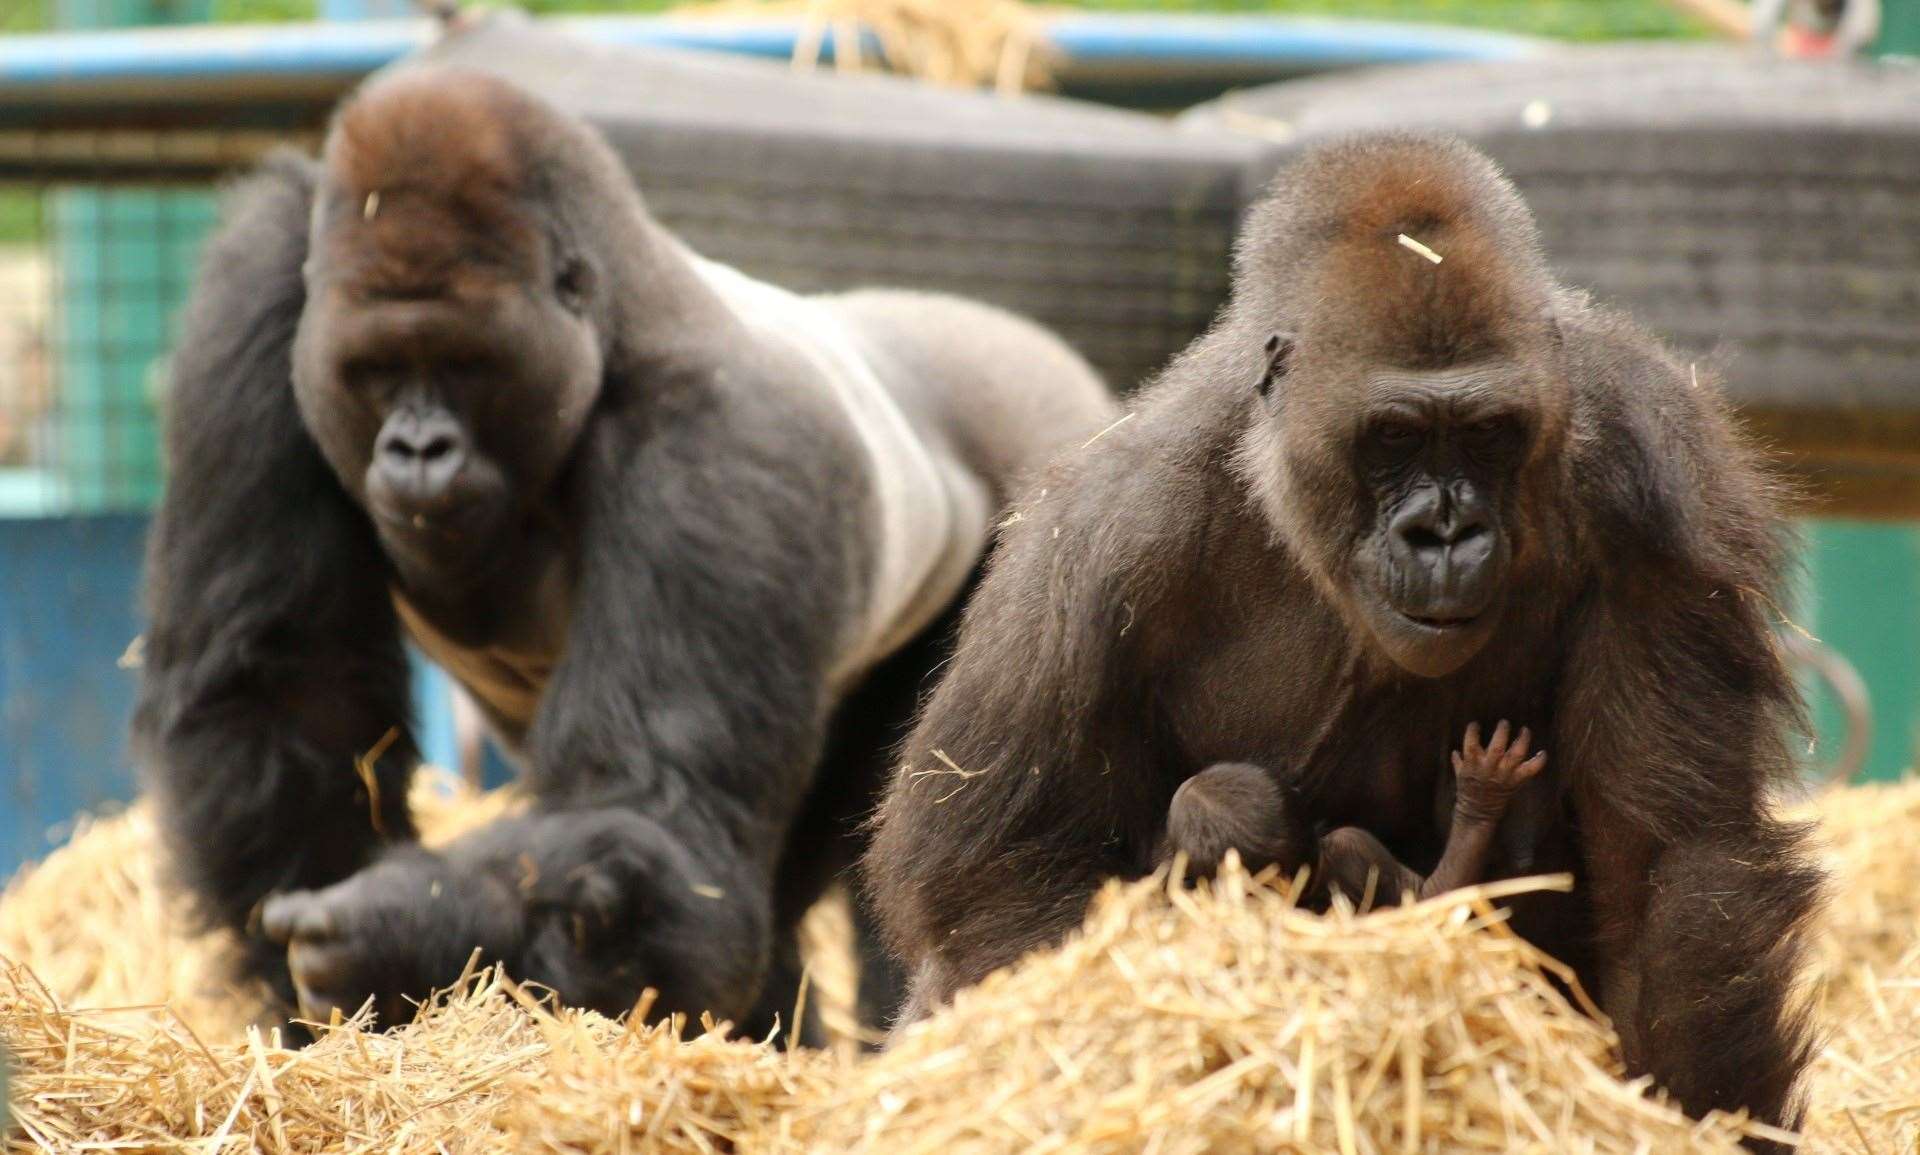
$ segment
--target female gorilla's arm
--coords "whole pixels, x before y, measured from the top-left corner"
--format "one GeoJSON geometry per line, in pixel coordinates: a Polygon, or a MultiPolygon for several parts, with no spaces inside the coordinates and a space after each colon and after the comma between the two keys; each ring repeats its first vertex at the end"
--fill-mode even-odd
{"type": "Polygon", "coordinates": [[[1824,878],[1807,853],[1806,831],[1773,816],[1770,789],[1793,771],[1785,737],[1798,717],[1798,697],[1772,636],[1769,617],[1780,594],[1786,555],[1766,479],[1735,435],[1720,399],[1625,326],[1569,334],[1577,378],[1604,383],[1584,407],[1589,431],[1574,471],[1590,532],[1611,560],[1577,629],[1557,710],[1563,769],[1569,771],[1598,938],[1601,1002],[1618,1031],[1629,1070],[1654,1074],[1690,1113],[1746,1108],[1764,1121],[1791,1128],[1800,1116],[1794,1086],[1812,1053],[1809,1026],[1788,997],[1804,948],[1805,926],[1821,897],[1824,878]]]}

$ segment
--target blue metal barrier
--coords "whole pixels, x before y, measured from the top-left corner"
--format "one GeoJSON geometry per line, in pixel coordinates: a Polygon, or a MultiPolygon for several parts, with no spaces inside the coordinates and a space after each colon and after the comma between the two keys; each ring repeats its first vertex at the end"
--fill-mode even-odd
{"type": "MultiPolygon", "coordinates": [[[[143,627],[138,605],[147,516],[116,514],[35,519],[0,519],[0,881],[23,862],[43,855],[62,840],[71,817],[81,812],[109,809],[132,798],[135,783],[127,736],[136,688],[134,641],[143,627]]],[[[428,761],[452,767],[457,756],[448,677],[416,655],[414,685],[419,743],[428,761]]]]}
{"type": "MultiPolygon", "coordinates": [[[[96,92],[112,96],[177,91],[201,97],[221,91],[259,95],[291,82],[337,77],[343,85],[432,41],[435,30],[430,20],[371,19],[338,23],[138,29],[0,38],[0,91],[10,103],[73,98],[96,92]]],[[[1086,14],[1050,18],[1042,26],[1062,85],[1071,92],[1080,81],[1106,87],[1121,80],[1135,87],[1205,78],[1218,88],[1365,64],[1505,59],[1540,50],[1541,40],[1507,34],[1402,23],[1333,19],[1086,14]]],[[[591,40],[614,45],[667,47],[779,58],[790,57],[805,30],[802,22],[630,16],[578,16],[543,21],[591,40]]],[[[834,59],[834,37],[829,29],[820,47],[823,62],[834,59]]]]}
{"type": "Polygon", "coordinates": [[[0,878],[25,859],[43,854],[57,843],[69,816],[129,798],[132,786],[126,735],[135,686],[133,673],[119,663],[139,631],[137,588],[147,518],[137,514],[0,521],[0,878]]]}

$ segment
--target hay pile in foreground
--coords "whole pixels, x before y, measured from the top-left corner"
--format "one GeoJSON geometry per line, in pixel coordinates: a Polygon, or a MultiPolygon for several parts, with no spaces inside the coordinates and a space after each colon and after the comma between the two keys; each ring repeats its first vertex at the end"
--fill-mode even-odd
{"type": "MultiPolygon", "coordinates": [[[[70,841],[10,883],[0,897],[0,958],[23,964],[68,1006],[95,1008],[162,1005],[207,1038],[240,1038],[248,1025],[270,1026],[266,991],[234,982],[232,964],[239,948],[226,934],[192,934],[193,921],[181,896],[162,882],[158,832],[149,806],[141,804],[113,817],[81,818],[70,841]]],[[[439,845],[521,804],[512,790],[477,794],[448,772],[429,768],[416,775],[409,801],[425,842],[439,845]]]]}
{"type": "Polygon", "coordinates": [[[1808,1151],[1857,1155],[1920,1155],[1920,779],[1899,784],[1866,786],[1829,792],[1803,810],[1802,816],[1821,820],[1827,849],[1826,860],[1835,880],[1825,933],[1817,940],[1814,968],[1827,1043],[1815,1065],[1809,1093],[1808,1151]]]}
{"type": "Polygon", "coordinates": [[[95,1008],[164,1005],[208,1038],[239,1038],[250,1023],[265,1023],[266,994],[232,979],[237,947],[227,935],[191,935],[185,904],[159,880],[156,828],[145,806],[117,817],[80,820],[71,841],[9,885],[0,900],[0,958],[30,966],[36,980],[68,1006],[95,1008]]]}
{"type": "Polygon", "coordinates": [[[426,1155],[509,1150],[711,1152],[732,1139],[775,1133],[801,1091],[820,1079],[808,1073],[833,1061],[819,1055],[798,1063],[773,1049],[711,1035],[684,1044],[668,1027],[632,1031],[593,1014],[551,1013],[489,971],[429,1007],[415,1024],[389,1034],[372,1033],[350,1021],[303,1051],[287,1051],[255,1029],[240,1043],[208,1044],[178,1021],[150,1014],[58,1011],[22,967],[0,965],[0,1027],[19,1064],[14,1113],[23,1134],[14,1149],[53,1152],[99,1149],[294,1152],[374,1151],[426,1155]],[[527,1104],[557,1105],[587,1079],[599,1088],[599,1099],[584,1110],[542,1110],[529,1117],[527,1104]]]}
{"type": "Polygon", "coordinates": [[[1697,1125],[1620,1081],[1608,1031],[1570,1006],[1547,981],[1554,964],[1507,929],[1485,901],[1520,884],[1463,890],[1436,902],[1360,918],[1344,912],[1323,918],[1297,911],[1279,891],[1235,874],[1198,893],[1143,885],[1110,888],[1077,939],[961,995],[950,1012],[906,1033],[887,1054],[843,1077],[819,1149],[885,1152],[1002,1152],[1044,1146],[1078,1152],[1428,1151],[1728,1151],[1736,1129],[1724,1120],[1697,1125]]]}
{"type": "Polygon", "coordinates": [[[65,1011],[18,966],[0,975],[0,1027],[23,1068],[16,1105],[31,1148],[62,1152],[84,1144],[195,1143],[205,1150],[390,1151],[1010,1151],[1043,1142],[1062,1151],[1445,1150],[1731,1151],[1731,1127],[1691,1123],[1615,1079],[1606,1032],[1551,991],[1539,955],[1493,920],[1482,891],[1364,919],[1300,914],[1273,888],[1236,874],[1199,893],[1148,883],[1109,888],[1081,937],[985,984],[866,1064],[729,1041],[717,1030],[685,1045],[666,1029],[632,1031],[594,1015],[550,1011],[489,973],[431,1007],[415,1025],[385,1037],[348,1022],[302,1053],[283,1050],[253,1030],[241,1041],[209,1042],[162,1013],[65,1011]]]}
{"type": "MultiPolygon", "coordinates": [[[[1540,956],[1488,917],[1484,893],[1463,892],[1423,906],[1360,918],[1299,914],[1275,890],[1236,876],[1214,890],[1171,893],[1150,883],[1111,889],[1078,939],[987,982],[873,1060],[784,1051],[711,1033],[685,1044],[667,1030],[633,1030],[590,1014],[555,1013],[500,978],[480,974],[403,1030],[380,1036],[348,1022],[298,1053],[245,1029],[251,1011],[226,1013],[186,951],[218,948],[166,940],[167,917],[148,918],[151,846],[138,814],[94,826],[72,850],[108,847],[123,858],[83,853],[55,859],[0,900],[0,948],[48,979],[48,991],[18,964],[0,969],[0,1036],[17,1054],[18,1150],[65,1151],[92,1145],[208,1151],[888,1152],[1106,1151],[1730,1151],[1738,1121],[1690,1122],[1617,1079],[1606,1029],[1576,1012],[1551,988],[1540,956]],[[59,920],[21,896],[51,903],[63,892],[72,908],[123,903],[121,938],[104,908],[50,938],[59,920]],[[78,1010],[152,1000],[154,995],[190,1009],[78,1010]]],[[[1920,887],[1920,783],[1845,792],[1822,801],[1840,886],[1816,984],[1834,1034],[1815,1071],[1809,1150],[1893,1155],[1920,1150],[1920,887]]]]}

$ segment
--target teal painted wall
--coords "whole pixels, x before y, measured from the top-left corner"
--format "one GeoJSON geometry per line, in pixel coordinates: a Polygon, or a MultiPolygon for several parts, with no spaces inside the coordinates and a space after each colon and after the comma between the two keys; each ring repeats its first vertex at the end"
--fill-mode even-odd
{"type": "Polygon", "coordinates": [[[1875,46],[1877,52],[1883,54],[1920,55],[1920,0],[1882,0],[1882,28],[1880,37],[1875,46]]]}
{"type": "MultiPolygon", "coordinates": [[[[1920,529],[1876,523],[1816,520],[1806,527],[1806,590],[1802,604],[1808,629],[1853,664],[1867,685],[1873,703],[1874,729],[1865,771],[1867,778],[1891,779],[1916,765],[1916,742],[1920,740],[1920,529]]],[[[1822,691],[1814,696],[1814,720],[1823,756],[1837,750],[1843,732],[1839,708],[1822,691]]]]}

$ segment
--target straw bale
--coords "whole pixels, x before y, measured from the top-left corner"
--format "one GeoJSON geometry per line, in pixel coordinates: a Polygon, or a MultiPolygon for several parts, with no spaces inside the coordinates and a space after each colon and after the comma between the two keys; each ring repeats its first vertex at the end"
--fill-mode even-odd
{"type": "Polygon", "coordinates": [[[1825,983],[1824,999],[1831,1014],[1849,1014],[1866,1004],[1873,982],[1866,979],[1862,967],[1886,969],[1903,959],[1916,946],[1916,927],[1920,927],[1920,777],[1897,783],[1870,784],[1829,791],[1794,812],[1793,817],[1818,821],[1825,864],[1836,880],[1831,892],[1822,935],[1815,946],[1815,976],[1825,983]]]}
{"type": "Polygon", "coordinates": [[[1609,1032],[1564,999],[1548,979],[1555,965],[1507,929],[1486,900],[1519,884],[1464,890],[1426,904],[1359,917],[1346,910],[1322,917],[1296,910],[1281,891],[1232,871],[1201,891],[1142,884],[1109,887],[1079,937],[963,993],[949,1011],[903,1033],[886,1054],[847,1073],[816,1135],[820,1150],[892,1152],[1291,1152],[1730,1151],[1735,1131],[1725,1120],[1698,1125],[1620,1081],[1609,1032]]]}
{"type": "Polygon", "coordinates": [[[992,86],[1006,95],[1051,83],[1051,53],[1038,12],[1020,0],[712,0],[676,7],[671,15],[688,18],[791,18],[802,23],[792,62],[799,69],[817,67],[827,33],[832,32],[836,49],[834,66],[841,71],[861,71],[877,63],[929,83],[950,87],[992,86]],[[882,60],[877,62],[861,53],[862,31],[878,42],[882,60]]]}
{"type": "Polygon", "coordinates": [[[0,1029],[21,1066],[14,1099],[19,1150],[53,1152],[101,1149],[297,1152],[383,1151],[412,1155],[510,1150],[714,1152],[778,1129],[813,1070],[834,1061],[823,1054],[790,1059],[778,1050],[711,1034],[683,1043],[670,1026],[633,1030],[590,1013],[552,1010],[488,970],[428,1007],[413,1024],[386,1034],[366,1031],[360,1021],[343,1022],[305,1050],[288,1050],[253,1027],[241,1042],[207,1043],[178,1020],[151,1013],[63,1010],[22,966],[0,964],[0,1029]],[[625,1147],[612,1128],[638,1142],[625,1147]]]}
{"type": "Polygon", "coordinates": [[[239,1038],[250,1023],[264,1022],[265,993],[233,980],[236,945],[227,935],[194,935],[183,902],[161,882],[155,825],[147,808],[140,805],[119,816],[80,819],[70,842],[14,880],[0,898],[0,958],[28,965],[42,984],[70,1005],[93,1008],[165,1005],[201,1033],[214,1038],[239,1038]]]}
{"type": "Polygon", "coordinates": [[[1809,1091],[1808,1151],[1825,1155],[1913,1155],[1920,1152],[1920,949],[1917,945],[1901,958],[1888,963],[1861,962],[1856,972],[1863,981],[1858,1007],[1837,1010],[1826,1018],[1827,1040],[1814,1070],[1809,1091]]]}
{"type": "Polygon", "coordinates": [[[1867,785],[1828,792],[1801,810],[1799,816],[1820,820],[1828,867],[1836,880],[1813,968],[1825,1041],[1809,1084],[1808,1152],[1856,1155],[1920,1155],[1920,778],[1897,783],[1867,785]]]}

